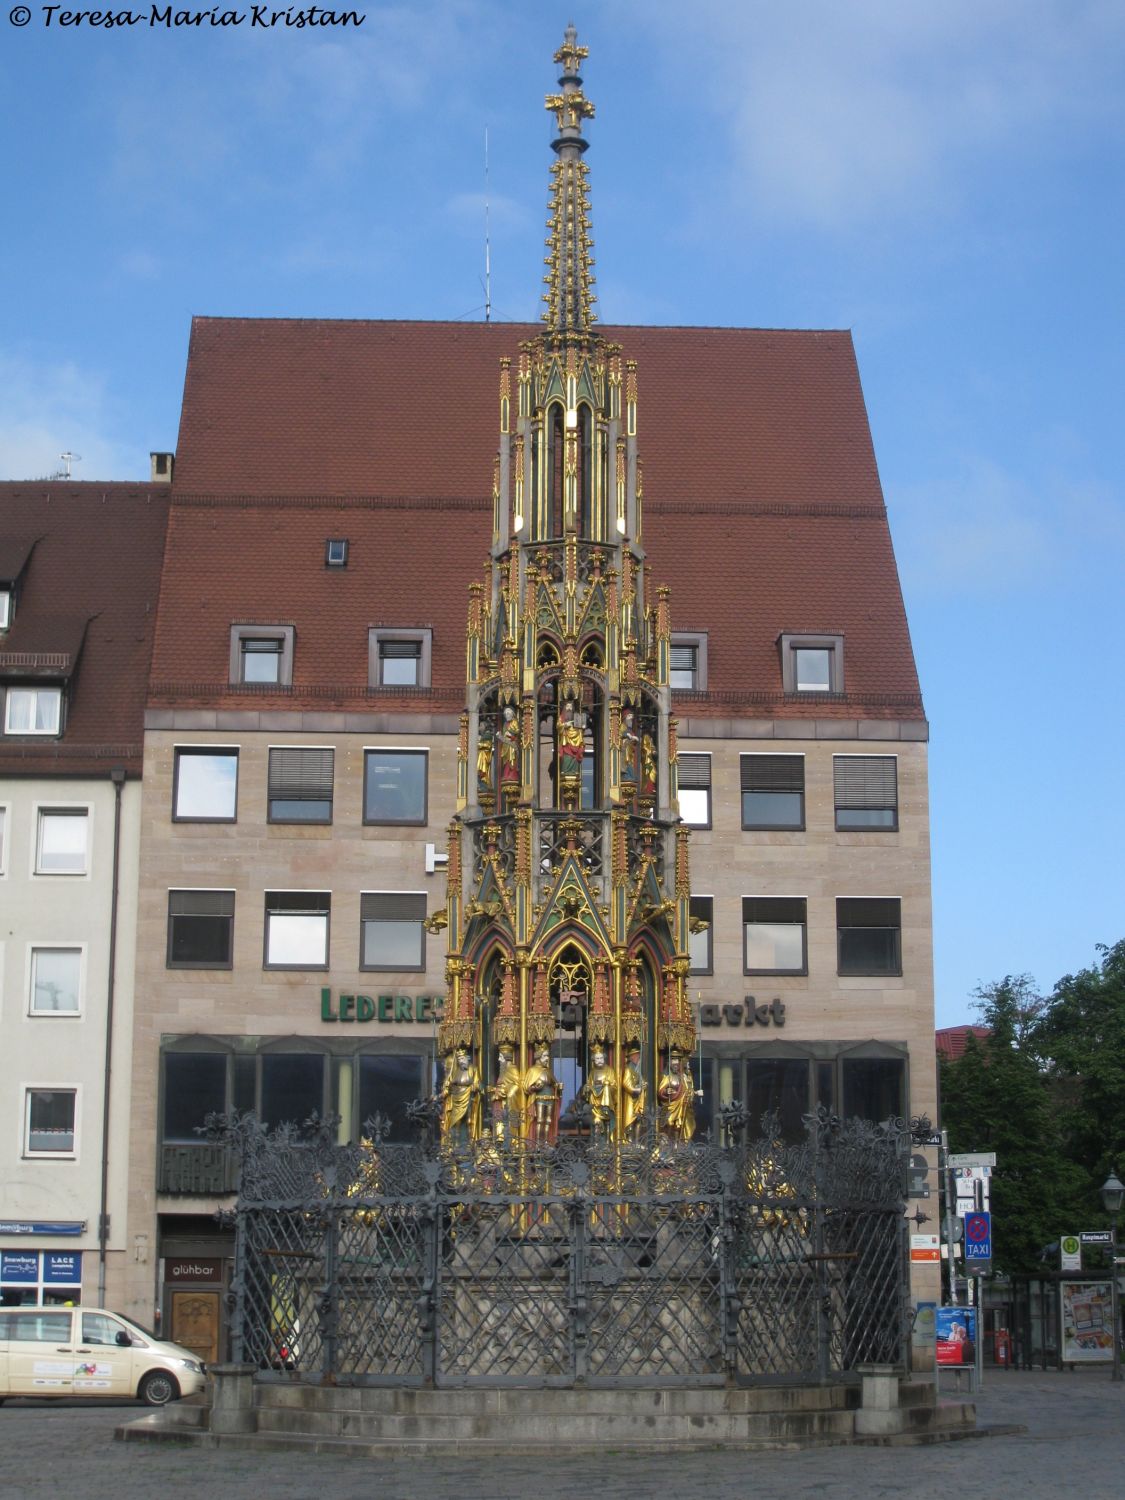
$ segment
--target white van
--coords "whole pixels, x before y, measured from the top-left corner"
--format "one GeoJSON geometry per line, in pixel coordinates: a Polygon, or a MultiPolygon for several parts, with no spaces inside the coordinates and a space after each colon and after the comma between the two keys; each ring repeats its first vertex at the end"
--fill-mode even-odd
{"type": "Polygon", "coordinates": [[[163,1406],[169,1401],[201,1391],[205,1385],[204,1368],[192,1351],[173,1343],[163,1342],[119,1314],[82,1307],[0,1308],[0,1402],[11,1397],[52,1398],[86,1396],[136,1397],[152,1406],[163,1406]]]}

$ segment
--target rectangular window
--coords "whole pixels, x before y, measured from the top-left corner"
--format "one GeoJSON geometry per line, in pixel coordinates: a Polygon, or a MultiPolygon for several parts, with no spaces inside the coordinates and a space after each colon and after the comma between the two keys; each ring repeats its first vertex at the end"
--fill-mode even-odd
{"type": "Polygon", "coordinates": [[[79,1014],[81,1007],[82,949],[78,947],[32,947],[30,1013],[34,1015],[79,1014]]]}
{"type": "Polygon", "coordinates": [[[405,687],[427,687],[431,681],[432,633],[430,629],[389,628],[379,627],[369,630],[369,686],[376,688],[405,687]]]}
{"type": "Polygon", "coordinates": [[[178,747],[175,752],[175,763],[173,797],[173,818],[177,821],[236,821],[239,749],[231,747],[178,747]]]}
{"type": "Polygon", "coordinates": [[[669,685],[674,691],[707,691],[707,636],[705,632],[674,632],[671,636],[669,666],[669,685]]]}
{"type": "Polygon", "coordinates": [[[35,735],[54,736],[59,734],[61,725],[62,690],[58,687],[14,687],[7,690],[5,709],[5,733],[11,735],[35,735]]]}
{"type": "Polygon", "coordinates": [[[334,771],[334,752],[333,748],[289,747],[271,747],[269,751],[268,790],[268,821],[273,822],[302,822],[328,824],[332,822],[334,771]]]}
{"type": "Polygon", "coordinates": [[[234,904],[234,891],[206,890],[170,890],[169,895],[168,936],[166,965],[170,968],[222,969],[232,967],[234,904]]]}
{"type": "Polygon", "coordinates": [[[422,1097],[426,1091],[423,1085],[424,1059],[417,1055],[380,1054],[376,1055],[361,1055],[358,1060],[359,1086],[359,1122],[362,1133],[366,1123],[380,1113],[391,1121],[390,1138],[393,1142],[406,1143],[412,1139],[411,1125],[406,1111],[409,1104],[422,1097]]]}
{"type": "Polygon", "coordinates": [[[227,1085],[227,1054],[219,1052],[207,1053],[169,1052],[164,1054],[163,1141],[168,1143],[199,1144],[201,1138],[199,1132],[209,1114],[222,1114],[226,1111],[227,1085]]]}
{"type": "Polygon", "coordinates": [[[394,892],[361,892],[361,946],[360,965],[362,969],[419,971],[425,968],[424,930],[422,924],[426,915],[427,897],[425,893],[394,892]]]}
{"type": "Polygon", "coordinates": [[[694,826],[707,828],[711,826],[711,755],[706,753],[687,753],[681,752],[677,758],[680,815],[684,822],[694,826]]]}
{"type": "Polygon", "coordinates": [[[326,567],[341,568],[347,566],[349,549],[349,541],[345,538],[331,538],[326,541],[325,560],[326,567]]]}
{"type": "Polygon", "coordinates": [[[709,974],[713,972],[713,948],[712,944],[713,922],[713,898],[709,896],[691,896],[689,906],[689,953],[692,974],[709,974]],[[698,931],[694,930],[697,923],[701,924],[698,931]]]}
{"type": "Polygon", "coordinates": [[[330,894],[326,892],[267,892],[265,898],[265,930],[264,963],[266,968],[319,969],[328,967],[329,939],[330,894]]]}
{"type": "Polygon", "coordinates": [[[743,897],[743,917],[745,936],[745,972],[753,974],[802,974],[807,972],[806,943],[806,925],[807,903],[804,897],[756,897],[743,897]]]}
{"type": "Polygon", "coordinates": [[[83,875],[87,872],[88,808],[39,809],[35,868],[36,874],[69,875],[83,875]]]}
{"type": "Polygon", "coordinates": [[[277,683],[281,681],[281,667],[282,643],[280,639],[271,637],[243,637],[240,642],[241,658],[240,681],[244,683],[277,683]]]}
{"type": "Polygon", "coordinates": [[[897,779],[897,757],[891,756],[834,755],[833,760],[836,829],[841,830],[896,830],[898,826],[897,779]]]}
{"type": "Polygon", "coordinates": [[[267,1129],[273,1129],[284,1123],[301,1125],[314,1114],[323,1117],[325,1113],[325,1058],[322,1054],[284,1053],[265,1053],[260,1057],[261,1077],[261,1095],[260,1120],[267,1129]]]}
{"type": "Polygon", "coordinates": [[[292,681],[295,631],[292,625],[239,624],[231,626],[230,639],[229,679],[232,684],[259,685],[290,685],[292,681]]]}
{"type": "Polygon", "coordinates": [[[12,595],[9,589],[0,589],[0,630],[6,630],[11,625],[11,607],[12,595]]]}
{"type": "Polygon", "coordinates": [[[903,1059],[845,1057],[842,1062],[843,1113],[845,1117],[856,1117],[875,1123],[881,1123],[892,1118],[902,1118],[905,1113],[905,1065],[903,1059]]]}
{"type": "Polygon", "coordinates": [[[0,876],[5,875],[7,868],[8,838],[8,816],[9,810],[6,805],[0,805],[0,876]]]}
{"type": "Polygon", "coordinates": [[[803,755],[745,753],[740,756],[740,767],[742,806],[742,828],[749,830],[803,830],[805,825],[805,764],[803,755]]]}
{"type": "Polygon", "coordinates": [[[783,633],[779,638],[783,691],[788,694],[842,694],[844,690],[844,641],[842,635],[800,635],[783,633]]]}
{"type": "Polygon", "coordinates": [[[427,753],[422,750],[390,750],[374,749],[365,751],[364,822],[370,824],[422,824],[426,823],[427,795],[427,753]]]}
{"type": "Polygon", "coordinates": [[[750,1139],[758,1139],[772,1132],[773,1121],[769,1120],[768,1127],[763,1128],[763,1117],[776,1117],[776,1125],[780,1139],[787,1144],[801,1143],[807,1138],[803,1117],[809,1113],[809,1061],[805,1058],[750,1058],[747,1064],[747,1106],[750,1117],[750,1139]]]}
{"type": "Polygon", "coordinates": [[[58,1089],[28,1088],[25,1095],[25,1125],[24,1148],[27,1156],[73,1156],[75,1152],[77,1089],[58,1089]]]}
{"type": "Polygon", "coordinates": [[[837,898],[838,974],[843,975],[897,975],[901,973],[901,901],[897,898],[837,898]]]}

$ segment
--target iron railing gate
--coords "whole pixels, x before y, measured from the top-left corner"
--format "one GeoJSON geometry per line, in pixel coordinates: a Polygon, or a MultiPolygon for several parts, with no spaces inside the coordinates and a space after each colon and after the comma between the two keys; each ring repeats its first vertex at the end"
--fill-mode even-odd
{"type": "Polygon", "coordinates": [[[366,1383],[464,1385],[661,1385],[834,1378],[868,1362],[903,1363],[908,1278],[903,1203],[905,1136],[898,1128],[812,1119],[808,1142],[794,1148],[766,1138],[750,1146],[675,1145],[656,1139],[617,1148],[574,1140],[551,1150],[502,1150],[483,1142],[463,1158],[371,1139],[358,1146],[335,1146],[328,1125],[267,1132],[245,1118],[214,1127],[237,1147],[241,1168],[231,1320],[233,1357],[256,1365],[264,1377],[366,1383]]]}

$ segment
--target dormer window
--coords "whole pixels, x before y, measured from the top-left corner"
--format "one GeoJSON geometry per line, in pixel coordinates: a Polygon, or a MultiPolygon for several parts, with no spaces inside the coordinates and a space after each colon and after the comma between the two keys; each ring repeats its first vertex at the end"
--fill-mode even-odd
{"type": "Polygon", "coordinates": [[[294,630],[293,626],[242,624],[231,626],[230,667],[230,681],[235,684],[256,685],[289,685],[292,681],[294,630]]]}
{"type": "Polygon", "coordinates": [[[690,691],[703,692],[707,690],[707,636],[705,632],[673,632],[670,641],[669,684],[673,691],[690,691]]]}
{"type": "Polygon", "coordinates": [[[0,588],[0,630],[7,630],[12,622],[13,608],[13,596],[10,588],[0,588]]]}
{"type": "Polygon", "coordinates": [[[782,685],[784,693],[805,695],[826,694],[840,695],[844,692],[843,636],[839,635],[812,635],[782,634],[779,640],[781,655],[782,685]]]}
{"type": "Polygon", "coordinates": [[[61,728],[62,692],[61,687],[23,686],[9,688],[6,695],[4,729],[6,735],[29,735],[58,736],[61,728]]]}

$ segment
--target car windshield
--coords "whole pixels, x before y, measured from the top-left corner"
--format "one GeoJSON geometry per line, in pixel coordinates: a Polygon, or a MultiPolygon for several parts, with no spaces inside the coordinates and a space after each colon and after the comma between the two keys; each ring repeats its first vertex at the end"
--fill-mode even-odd
{"type": "Polygon", "coordinates": [[[152,1342],[159,1341],[159,1336],[133,1320],[115,1312],[111,1315],[119,1319],[131,1333],[152,1342]]]}

